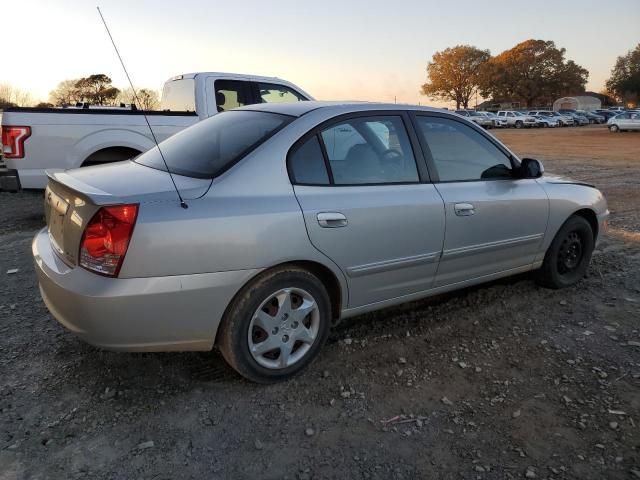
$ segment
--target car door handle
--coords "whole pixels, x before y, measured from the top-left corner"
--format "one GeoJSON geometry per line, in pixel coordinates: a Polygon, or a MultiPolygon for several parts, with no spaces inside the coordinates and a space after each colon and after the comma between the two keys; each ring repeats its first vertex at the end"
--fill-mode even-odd
{"type": "Polygon", "coordinates": [[[470,216],[475,214],[475,208],[472,204],[468,203],[458,203],[454,204],[454,210],[456,215],[459,216],[470,216]]]}
{"type": "Polygon", "coordinates": [[[320,226],[324,228],[334,228],[347,226],[348,222],[346,216],[338,212],[323,212],[317,214],[317,220],[320,226]]]}

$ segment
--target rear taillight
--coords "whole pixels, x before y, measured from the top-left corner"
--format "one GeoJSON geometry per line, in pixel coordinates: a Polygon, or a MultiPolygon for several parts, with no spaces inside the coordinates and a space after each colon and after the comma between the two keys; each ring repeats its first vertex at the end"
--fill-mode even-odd
{"type": "Polygon", "coordinates": [[[80,246],[80,265],[88,270],[108,276],[116,277],[120,271],[132,234],[138,211],[138,205],[134,204],[102,207],[93,217],[85,229],[80,246]]]}
{"type": "Polygon", "coordinates": [[[31,128],[27,126],[1,126],[2,152],[5,158],[12,159],[23,158],[25,153],[24,146],[24,142],[31,134],[31,128]]]}

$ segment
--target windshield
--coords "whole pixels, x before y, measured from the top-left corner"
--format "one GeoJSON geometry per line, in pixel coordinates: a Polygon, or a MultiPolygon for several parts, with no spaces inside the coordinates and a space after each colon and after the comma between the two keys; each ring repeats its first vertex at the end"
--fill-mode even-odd
{"type": "Polygon", "coordinates": [[[484,115],[480,113],[475,111],[471,111],[470,113],[469,111],[470,116],[477,116],[481,117],[484,116],[484,115]]]}
{"type": "MultiPolygon", "coordinates": [[[[171,172],[176,174],[200,178],[212,178],[222,173],[290,122],[294,117],[265,112],[245,111],[228,111],[213,116],[177,133],[160,144],[161,151],[171,172]]],[[[137,163],[157,169],[167,171],[156,146],[135,159],[137,163]]]]}

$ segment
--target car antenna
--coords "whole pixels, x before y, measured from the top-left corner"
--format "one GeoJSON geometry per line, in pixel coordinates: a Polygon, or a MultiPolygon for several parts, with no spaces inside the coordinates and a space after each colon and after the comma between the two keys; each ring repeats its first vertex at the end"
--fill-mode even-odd
{"type": "MultiPolygon", "coordinates": [[[[182,208],[187,209],[188,205],[181,195],[174,179],[171,171],[169,168],[150,123],[144,110],[141,110],[156,146],[176,192],[182,208]]],[[[111,33],[98,5],[97,10],[104,25],[113,46],[123,69],[132,90],[134,98],[136,103],[142,106],[139,101],[136,90],[133,84],[111,33]]]]}

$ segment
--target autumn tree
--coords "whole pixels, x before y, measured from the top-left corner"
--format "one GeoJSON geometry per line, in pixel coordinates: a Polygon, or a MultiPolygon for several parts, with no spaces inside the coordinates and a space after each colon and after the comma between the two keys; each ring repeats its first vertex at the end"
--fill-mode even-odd
{"type": "Polygon", "coordinates": [[[490,54],[488,50],[481,50],[475,47],[467,45],[459,45],[452,48],[448,48],[440,52],[436,52],[427,66],[428,81],[422,86],[421,93],[436,99],[456,102],[457,110],[462,106],[466,109],[471,98],[478,88],[480,67],[489,60],[490,54]]]}
{"type": "Polygon", "coordinates": [[[49,97],[50,103],[59,106],[72,105],[82,101],[81,94],[76,85],[79,81],[79,79],[71,79],[60,82],[54,90],[50,92],[49,97]]]}
{"type": "Polygon", "coordinates": [[[144,110],[155,110],[159,108],[160,104],[159,95],[157,91],[151,89],[143,88],[136,89],[137,97],[139,102],[136,102],[135,96],[131,88],[128,88],[121,90],[116,100],[116,103],[135,104],[137,108],[144,110]]]}
{"type": "Polygon", "coordinates": [[[611,72],[611,76],[606,83],[607,89],[614,93],[615,96],[623,100],[638,100],[640,97],[640,43],[632,50],[625,55],[618,57],[615,65],[611,72]]]}
{"type": "Polygon", "coordinates": [[[535,40],[531,39],[523,42],[510,49],[492,58],[482,66],[480,77],[480,92],[484,98],[491,97],[495,99],[509,99],[513,101],[519,101],[529,107],[541,102],[550,102],[559,97],[569,94],[584,91],[589,72],[571,60],[565,60],[566,49],[556,47],[554,41],[535,40]]]}

